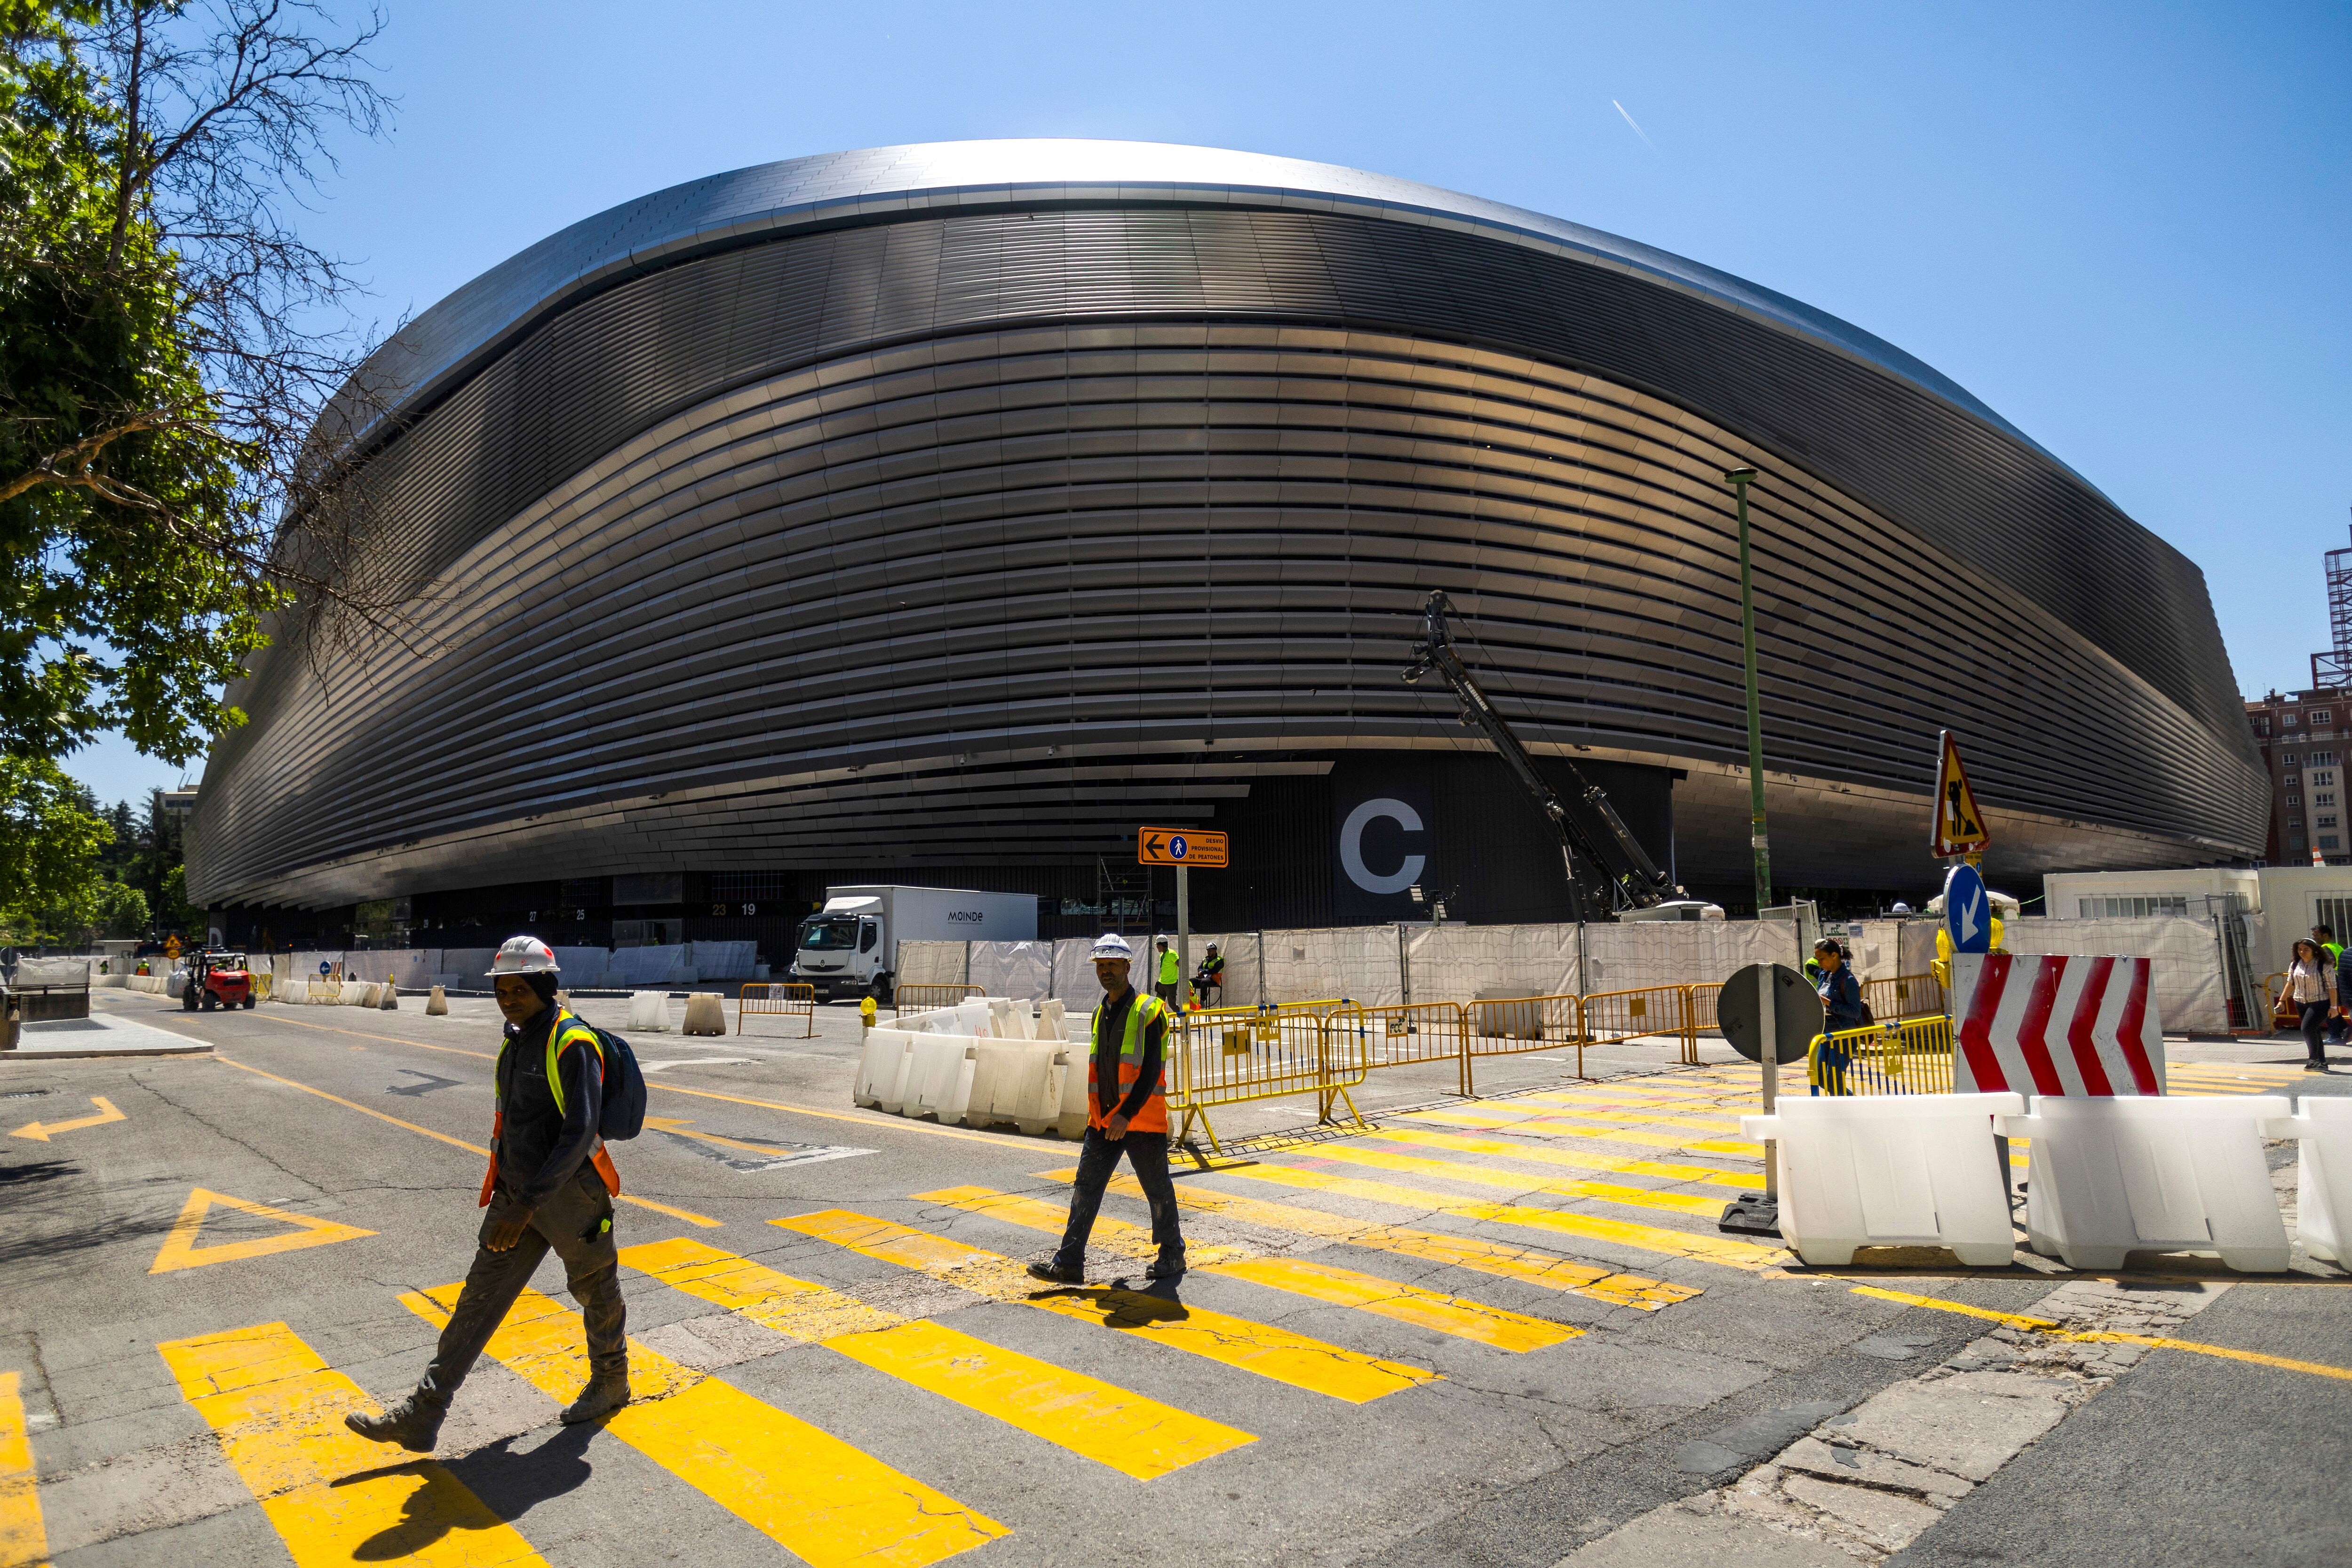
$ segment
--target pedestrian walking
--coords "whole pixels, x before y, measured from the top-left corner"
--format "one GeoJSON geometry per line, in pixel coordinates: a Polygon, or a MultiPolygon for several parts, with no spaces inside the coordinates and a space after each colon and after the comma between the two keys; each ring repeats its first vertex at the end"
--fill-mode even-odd
{"type": "Polygon", "coordinates": [[[1850,1042],[1837,1042],[1834,1038],[1839,1032],[1865,1027],[1870,1021],[1858,982],[1847,962],[1843,947],[1834,937],[1824,936],[1816,943],[1808,969],[1824,1008],[1824,1038],[1814,1052],[1814,1088],[1821,1092],[1838,1096],[1848,1092],[1845,1072],[1852,1060],[1850,1042]]]}
{"type": "Polygon", "coordinates": [[[2326,1021],[2336,1004],[2336,977],[2316,940],[2299,940],[2294,945],[2293,956],[2285,979],[2284,995],[2295,1006],[2307,1052],[2306,1071],[2324,1071],[2326,1067],[2324,1035],[2326,1021]]]}
{"type": "Polygon", "coordinates": [[[1133,951],[1122,936],[1104,935],[1091,951],[1104,998],[1091,1017],[1087,1100],[1088,1125],[1082,1145],[1065,1235],[1051,1260],[1026,1266],[1031,1277],[1060,1284],[1082,1284],[1087,1245],[1108,1182],[1124,1153],[1149,1204],[1157,1260],[1146,1269],[1147,1279],[1173,1281],[1185,1272],[1185,1249],[1168,1160],[1169,1135],[1163,1075],[1171,1012],[1158,997],[1139,995],[1129,982],[1133,951]]]}
{"type": "MultiPolygon", "coordinates": [[[[2323,924],[2312,927],[2312,940],[2319,950],[2321,958],[2331,975],[2340,975],[2346,949],[2336,942],[2332,928],[2323,924]]],[[[2337,1005],[2332,1009],[2326,1031],[2326,1044],[2342,1044],[2352,1038],[2352,1023],[2347,1023],[2346,1009],[2347,995],[2339,979],[2336,988],[2337,1005]]]]}
{"type": "Polygon", "coordinates": [[[558,966],[551,948],[530,936],[507,941],[493,961],[494,995],[508,1023],[493,1072],[497,1102],[491,1159],[479,1202],[488,1209],[479,1230],[478,1250],[431,1363],[412,1393],[381,1415],[347,1414],[344,1423],[363,1437],[430,1453],[452,1397],[547,1252],[553,1250],[564,1265],[569,1291],[583,1309],[591,1374],[587,1385],[560,1418],[568,1425],[593,1421],[628,1403],[625,1305],[620,1287],[612,1214],[619,1180],[601,1141],[606,1064],[598,1033],[557,1003],[558,966]]]}
{"type": "Polygon", "coordinates": [[[1156,940],[1156,973],[1153,987],[1154,995],[1171,1009],[1180,1009],[1181,1006],[1180,996],[1181,978],[1178,956],[1172,951],[1168,937],[1162,936],[1156,940]]]}

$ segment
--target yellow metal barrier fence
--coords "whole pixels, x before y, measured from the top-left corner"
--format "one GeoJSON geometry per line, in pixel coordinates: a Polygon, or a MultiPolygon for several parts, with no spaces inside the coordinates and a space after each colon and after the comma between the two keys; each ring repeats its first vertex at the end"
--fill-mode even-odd
{"type": "Polygon", "coordinates": [[[969,985],[899,985],[893,988],[894,1019],[906,1016],[908,1012],[920,1012],[952,1006],[967,998],[979,997],[984,994],[980,987],[969,985]]]}
{"type": "Polygon", "coordinates": [[[1368,1055],[1370,1068],[1453,1062],[1457,1066],[1458,1094],[1470,1094],[1468,1015],[1459,1003],[1372,1005],[1361,1009],[1371,1022],[1368,1055]]]}
{"type": "Polygon", "coordinates": [[[1862,982],[1862,995],[1875,1019],[1891,1021],[1944,1014],[1948,1009],[1945,985],[1933,974],[1897,975],[1892,977],[1862,982]]]}
{"type": "Polygon", "coordinates": [[[1941,1015],[1911,1019],[1893,1026],[1875,1026],[1815,1037],[1808,1051],[1808,1079],[1813,1094],[1831,1096],[1949,1093],[1954,1092],[1953,1042],[1950,1019],[1941,1015]]]}
{"type": "Polygon", "coordinates": [[[784,982],[756,983],[743,984],[739,994],[738,1035],[743,1034],[745,1016],[772,1014],[803,1017],[808,1022],[803,1039],[814,1038],[814,1021],[815,1006],[814,984],[784,982]]]}
{"type": "Polygon", "coordinates": [[[1583,1035],[1581,998],[1570,994],[1512,998],[1495,998],[1466,1003],[1462,1092],[1475,1093],[1475,1059],[1528,1053],[1559,1047],[1574,1047],[1578,1051],[1578,1071],[1581,1077],[1583,1035]]]}
{"type": "Polygon", "coordinates": [[[1181,1015],[1168,1050],[1167,1081],[1169,1106],[1183,1114],[1176,1137],[1181,1143],[1196,1120],[1208,1134],[1212,1147],[1222,1152],[1208,1112],[1209,1108],[1304,1093],[1317,1096],[1318,1124],[1332,1123],[1335,1105],[1342,1101],[1359,1127],[1365,1125],[1348,1091],[1364,1082],[1371,1064],[1372,1021],[1364,1009],[1348,1005],[1326,1014],[1269,1008],[1246,1015],[1195,1013],[1181,1015]]]}

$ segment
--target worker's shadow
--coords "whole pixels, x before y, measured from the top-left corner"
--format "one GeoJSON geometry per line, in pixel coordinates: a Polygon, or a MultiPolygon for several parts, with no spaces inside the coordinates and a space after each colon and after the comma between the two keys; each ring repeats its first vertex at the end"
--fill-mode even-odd
{"type": "Polygon", "coordinates": [[[1155,1323],[1184,1321],[1190,1315],[1178,1295],[1178,1281],[1129,1281],[1122,1279],[1108,1287],[1074,1287],[1039,1292],[1033,1299],[1058,1296],[1088,1301],[1103,1314],[1104,1326],[1115,1328],[1139,1328],[1155,1323]]]}
{"type": "Polygon", "coordinates": [[[360,1562],[396,1562],[423,1552],[453,1531],[489,1529],[519,1519],[539,1503],[579,1489],[593,1473],[584,1453],[599,1424],[564,1427],[556,1436],[526,1454],[513,1452],[514,1437],[505,1437],[438,1467],[446,1475],[425,1469],[432,1461],[421,1458],[340,1477],[331,1484],[338,1488],[395,1475],[415,1474],[423,1480],[403,1500],[403,1517],[361,1543],[352,1555],[360,1562]]]}

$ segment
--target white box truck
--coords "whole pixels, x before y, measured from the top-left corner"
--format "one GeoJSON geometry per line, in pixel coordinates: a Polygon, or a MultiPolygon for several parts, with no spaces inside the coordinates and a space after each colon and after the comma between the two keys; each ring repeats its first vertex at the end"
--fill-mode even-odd
{"type": "Polygon", "coordinates": [[[803,923],[788,979],[814,985],[818,1001],[870,994],[887,1001],[897,972],[898,944],[907,940],[1035,941],[1038,902],[1035,895],[910,886],[828,886],[824,906],[803,923]]]}

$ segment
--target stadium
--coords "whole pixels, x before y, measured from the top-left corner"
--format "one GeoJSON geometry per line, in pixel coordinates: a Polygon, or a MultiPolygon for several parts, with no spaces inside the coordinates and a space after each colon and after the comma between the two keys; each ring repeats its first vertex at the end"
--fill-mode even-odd
{"type": "Polygon", "coordinates": [[[365,417],[342,410],[335,438],[365,478],[372,555],[415,591],[414,637],[316,653],[267,649],[230,695],[251,717],[214,749],[196,810],[189,887],[236,941],[337,931],[383,901],[448,944],[560,921],[571,941],[750,938],[772,950],[827,883],[906,882],[1032,893],[1075,932],[1130,899],[1151,923],[1170,889],[1137,880],[1139,823],[1230,831],[1235,868],[1194,879],[1195,921],[1213,929],[1416,918],[1402,869],[1473,922],[1564,917],[1558,857],[1536,812],[1437,688],[1400,679],[1431,589],[1461,607],[1461,652],[1544,765],[1593,778],[1675,879],[1736,910],[1751,903],[1738,558],[1728,469],[1750,466],[1764,740],[1775,883],[1810,889],[1922,887],[1938,730],[1957,732],[1996,841],[1989,874],[2229,862],[2262,853],[2268,797],[2200,571],[1969,392],[1883,340],[1799,302],[1673,255],[1545,215],[1376,174],[1257,154],[1151,144],[1016,140],[887,148],[743,168],[643,197],[546,238],[425,311],[368,366],[365,417]]]}

